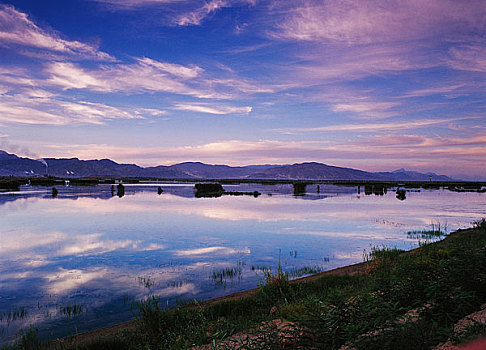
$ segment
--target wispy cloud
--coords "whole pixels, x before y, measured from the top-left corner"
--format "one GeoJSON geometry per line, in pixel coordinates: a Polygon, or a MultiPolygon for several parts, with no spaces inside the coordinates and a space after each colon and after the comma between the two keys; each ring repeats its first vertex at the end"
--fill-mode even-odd
{"type": "Polygon", "coordinates": [[[226,7],[230,7],[245,4],[255,5],[256,0],[208,0],[203,3],[203,5],[193,10],[180,15],[176,18],[175,23],[180,26],[195,25],[201,25],[204,19],[219,10],[226,7]]]}
{"type": "Polygon", "coordinates": [[[198,26],[202,24],[204,20],[222,8],[245,5],[250,5],[254,6],[257,0],[208,0],[200,1],[180,0],[90,0],[92,1],[107,5],[110,9],[119,10],[139,10],[150,7],[152,8],[159,7],[168,10],[169,15],[166,14],[167,20],[166,25],[185,26],[198,26]]]}
{"type": "Polygon", "coordinates": [[[432,57],[412,48],[409,44],[401,45],[392,44],[384,46],[380,45],[351,46],[345,46],[317,48],[301,55],[300,59],[304,63],[297,63],[287,69],[286,75],[293,78],[294,84],[298,83],[305,88],[316,85],[357,80],[372,76],[377,76],[385,74],[394,74],[410,70],[431,68],[437,65],[438,57],[432,57]]]}
{"type": "Polygon", "coordinates": [[[185,66],[146,58],[141,58],[130,64],[118,64],[103,65],[97,68],[87,69],[78,64],[67,62],[55,62],[47,64],[44,72],[48,78],[33,77],[29,70],[15,69],[10,70],[0,68],[0,109],[3,113],[0,117],[0,121],[22,124],[64,125],[74,123],[103,124],[112,119],[130,119],[159,117],[167,114],[167,110],[182,110],[213,114],[249,114],[253,108],[249,106],[234,106],[217,103],[190,102],[167,105],[165,109],[134,107],[116,107],[100,103],[95,103],[83,98],[73,98],[64,92],[70,90],[84,90],[105,93],[121,93],[134,94],[147,92],[152,93],[162,93],[166,92],[200,98],[228,99],[233,96],[244,93],[240,89],[256,91],[262,91],[245,81],[238,82],[236,78],[223,80],[218,79],[213,81],[210,76],[204,76],[204,69],[194,65],[185,66]]]}
{"type": "Polygon", "coordinates": [[[381,111],[388,110],[392,108],[400,105],[402,103],[396,102],[368,102],[364,101],[362,102],[357,102],[341,103],[333,105],[332,110],[336,112],[350,112],[363,113],[367,113],[371,111],[381,111]]]}
{"type": "Polygon", "coordinates": [[[219,105],[199,104],[176,104],[172,109],[180,110],[197,112],[204,113],[220,115],[229,114],[248,114],[252,111],[252,107],[249,106],[245,107],[239,107],[219,105]]]}
{"type": "Polygon", "coordinates": [[[465,83],[460,83],[456,84],[436,87],[425,88],[413,90],[409,92],[402,96],[403,97],[407,98],[412,97],[421,97],[433,95],[447,95],[451,93],[455,92],[466,85],[465,83]]]}
{"type": "MultiPolygon", "coordinates": [[[[36,53],[31,51],[31,49],[46,50],[52,53],[65,56],[76,59],[87,59],[101,61],[112,61],[115,59],[108,54],[97,49],[95,46],[77,41],[72,41],[63,39],[53,31],[49,32],[39,27],[25,14],[8,5],[0,5],[0,46],[17,49],[17,52],[21,54],[32,55],[36,53]]],[[[62,56],[55,56],[58,58],[62,56]]]]}
{"type": "Polygon", "coordinates": [[[268,47],[272,44],[270,43],[263,43],[261,44],[252,45],[248,46],[244,46],[236,48],[231,49],[229,52],[232,54],[238,54],[252,52],[268,47]]]}
{"type": "Polygon", "coordinates": [[[454,69],[459,70],[478,72],[486,73],[486,48],[483,43],[482,45],[464,45],[452,47],[449,51],[449,56],[446,61],[449,66],[454,69]]]}
{"type": "Polygon", "coordinates": [[[11,123],[20,124],[55,125],[65,125],[74,123],[103,124],[108,120],[119,119],[135,119],[144,118],[144,116],[151,117],[165,114],[166,111],[161,110],[138,108],[118,108],[104,104],[85,101],[71,101],[62,99],[58,97],[53,97],[47,92],[44,94],[42,90],[33,90],[18,94],[4,95],[0,95],[0,121],[11,123]]]}
{"type": "Polygon", "coordinates": [[[407,72],[426,72],[432,68],[484,72],[486,68],[486,54],[484,43],[486,8],[483,1],[477,0],[466,2],[459,2],[451,0],[413,1],[388,1],[384,0],[366,1],[339,0],[335,1],[316,1],[310,0],[292,5],[275,2],[272,20],[273,27],[266,29],[270,38],[281,42],[290,43],[297,46],[294,64],[286,68],[283,77],[287,76],[304,88],[332,83],[340,83],[365,79],[371,77],[390,77],[407,72]]]}
{"type": "Polygon", "coordinates": [[[99,69],[88,70],[72,63],[62,62],[53,63],[48,66],[46,71],[50,76],[48,80],[50,84],[58,86],[65,90],[72,89],[85,89],[104,92],[128,92],[132,93],[149,92],[166,92],[179,94],[196,96],[201,98],[208,97],[222,97],[214,93],[199,91],[190,87],[184,82],[190,74],[197,75],[200,68],[179,67],[183,69],[177,69],[177,65],[173,65],[163,62],[157,62],[146,58],[144,59],[137,59],[135,64],[123,64],[100,67],[99,69]]]}
{"type": "Polygon", "coordinates": [[[237,78],[219,79],[204,74],[204,69],[198,66],[187,66],[154,60],[149,58],[137,58],[133,64],[116,64],[106,65],[93,69],[87,69],[73,63],[63,62],[55,62],[48,65],[45,70],[49,77],[47,82],[53,86],[57,86],[64,90],[75,89],[85,89],[95,91],[111,93],[116,92],[134,93],[153,92],[164,92],[191,96],[204,99],[208,98],[227,99],[241,93],[264,93],[273,92],[273,90],[237,78]]]}
{"type": "Polygon", "coordinates": [[[443,118],[441,119],[427,119],[411,121],[379,123],[370,123],[348,124],[332,125],[304,128],[294,128],[278,129],[276,130],[285,133],[322,132],[348,131],[359,132],[372,132],[381,131],[404,130],[417,129],[439,124],[446,124],[454,121],[468,119],[472,118],[443,118]]]}
{"type": "MultiPolygon", "coordinates": [[[[111,93],[118,92],[129,93],[152,92],[164,92],[194,96],[200,98],[230,98],[236,93],[248,93],[269,92],[273,90],[259,87],[245,79],[239,79],[233,71],[233,78],[216,79],[209,74],[205,74],[205,70],[197,65],[185,65],[157,60],[145,57],[133,58],[133,63],[114,63],[115,58],[90,45],[77,41],[71,41],[63,39],[57,34],[41,28],[31,21],[26,14],[19,11],[11,6],[0,5],[0,45],[8,48],[19,54],[46,58],[50,61],[42,71],[48,76],[45,81],[38,72],[29,71],[16,72],[9,68],[0,67],[1,81],[8,84],[33,86],[50,84],[51,87],[57,86],[64,90],[81,89],[111,93]],[[88,59],[92,61],[114,61],[107,64],[87,68],[79,63],[71,62],[77,59],[88,59]]],[[[207,3],[208,8],[215,10],[217,6],[207,3]]],[[[134,4],[139,2],[128,2],[134,4]]]]}
{"type": "Polygon", "coordinates": [[[5,96],[0,97],[0,120],[4,122],[23,124],[33,124],[56,125],[63,125],[68,123],[68,119],[64,116],[59,114],[41,110],[35,107],[36,103],[32,101],[24,101],[26,100],[20,97],[5,96]]]}
{"type": "Polygon", "coordinates": [[[181,26],[188,25],[200,25],[202,20],[210,14],[214,12],[219,9],[228,5],[228,1],[224,0],[211,0],[211,1],[204,3],[204,5],[197,9],[191,12],[184,14],[177,18],[176,23],[181,26]]]}
{"type": "Polygon", "coordinates": [[[25,86],[32,87],[36,85],[36,79],[30,76],[29,71],[25,69],[14,67],[8,67],[8,68],[0,66],[0,82],[1,86],[2,94],[7,92],[10,90],[10,86],[25,86]]]}
{"type": "Polygon", "coordinates": [[[187,0],[90,0],[92,1],[111,5],[116,8],[121,9],[130,9],[134,7],[138,7],[155,5],[159,5],[175,3],[187,2],[187,0]]]}
{"type": "Polygon", "coordinates": [[[291,9],[283,22],[277,26],[277,30],[272,34],[276,37],[296,40],[315,41],[324,40],[349,44],[365,44],[374,43],[419,40],[428,37],[450,35],[454,36],[467,35],[472,31],[485,28],[484,19],[486,12],[484,4],[481,0],[462,2],[450,0],[413,1],[361,1],[340,0],[336,1],[308,1],[302,6],[291,9]]]}
{"type": "Polygon", "coordinates": [[[99,91],[110,91],[110,85],[95,75],[72,63],[64,62],[55,62],[48,65],[46,71],[50,76],[48,82],[54,85],[60,86],[63,90],[88,88],[99,91]]]}

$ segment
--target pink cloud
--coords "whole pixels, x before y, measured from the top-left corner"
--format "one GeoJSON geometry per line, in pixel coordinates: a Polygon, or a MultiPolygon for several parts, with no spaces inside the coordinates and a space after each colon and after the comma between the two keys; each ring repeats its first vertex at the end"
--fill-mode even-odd
{"type": "Polygon", "coordinates": [[[197,9],[193,11],[180,16],[176,21],[177,25],[183,26],[188,25],[200,25],[202,20],[210,14],[223,7],[226,7],[229,3],[225,0],[211,0],[210,2],[204,3],[204,5],[197,9]]]}
{"type": "Polygon", "coordinates": [[[226,7],[230,7],[238,5],[245,4],[255,5],[256,0],[211,0],[203,2],[202,6],[199,7],[194,10],[190,11],[176,17],[174,23],[180,26],[197,25],[201,25],[202,21],[216,11],[226,7]]]}
{"type": "Polygon", "coordinates": [[[75,89],[84,89],[109,93],[118,92],[134,93],[153,92],[165,92],[183,95],[187,95],[205,99],[213,98],[218,99],[229,99],[241,93],[247,94],[272,92],[275,90],[235,77],[220,79],[206,75],[204,69],[195,65],[185,66],[177,64],[159,61],[148,58],[137,58],[133,64],[117,64],[105,65],[92,69],[87,69],[73,63],[63,62],[56,62],[48,64],[45,71],[49,76],[47,83],[53,86],[58,86],[64,90],[75,89]]]}
{"type": "Polygon", "coordinates": [[[296,51],[297,63],[288,67],[283,76],[289,76],[302,87],[307,87],[339,82],[356,80],[375,75],[380,76],[415,70],[423,70],[436,67],[447,67],[457,70],[465,70],[482,72],[486,71],[486,53],[484,47],[484,34],[486,30],[486,3],[480,0],[465,1],[443,0],[420,1],[393,0],[361,1],[351,0],[317,1],[309,0],[290,7],[288,2],[275,2],[272,14],[273,28],[267,31],[270,38],[300,45],[296,51]]]}
{"type": "Polygon", "coordinates": [[[415,69],[424,69],[437,66],[440,57],[435,54],[425,53],[418,50],[416,46],[409,44],[398,45],[394,44],[382,45],[375,44],[354,46],[330,45],[310,48],[307,53],[299,54],[298,59],[304,62],[288,67],[285,76],[293,78],[288,83],[298,84],[302,87],[306,87],[339,82],[356,80],[374,75],[393,74],[415,69]]]}
{"type": "Polygon", "coordinates": [[[29,51],[24,48],[43,50],[55,53],[57,58],[63,57],[61,55],[67,56],[72,58],[98,60],[99,61],[114,61],[113,57],[91,45],[77,41],[71,41],[60,38],[56,33],[47,31],[39,27],[29,19],[27,15],[15,9],[14,7],[6,5],[0,5],[0,45],[8,47],[22,47],[17,52],[28,55],[36,54],[29,51]]]}
{"type": "Polygon", "coordinates": [[[58,86],[65,90],[72,89],[85,89],[104,92],[168,92],[186,95],[191,95],[201,97],[214,97],[211,92],[205,92],[194,89],[187,85],[184,81],[198,76],[203,70],[198,67],[188,67],[142,58],[131,64],[123,64],[104,66],[97,69],[85,69],[78,65],[72,63],[58,62],[52,63],[48,65],[46,71],[50,77],[48,81],[50,84],[58,86]]]}
{"type": "Polygon", "coordinates": [[[381,42],[388,42],[418,40],[437,35],[441,36],[448,34],[456,36],[463,34],[464,29],[485,29],[486,6],[482,0],[462,2],[450,0],[436,0],[422,1],[416,0],[370,1],[336,0],[334,1],[307,1],[303,6],[291,9],[284,21],[277,26],[277,30],[272,33],[275,37],[287,39],[311,41],[317,41],[324,40],[349,44],[365,44],[381,42]]]}
{"type": "Polygon", "coordinates": [[[247,106],[245,107],[238,107],[216,104],[211,105],[209,104],[203,104],[199,103],[197,104],[176,104],[173,108],[177,110],[191,111],[196,112],[212,114],[218,115],[233,114],[248,114],[252,111],[252,107],[247,106]]]}
{"type": "Polygon", "coordinates": [[[409,92],[402,97],[406,98],[413,97],[422,97],[432,95],[447,95],[452,93],[456,93],[460,89],[466,86],[466,83],[458,83],[450,85],[450,84],[444,86],[444,85],[436,87],[425,88],[421,89],[414,90],[409,92]]]}
{"type": "Polygon", "coordinates": [[[165,115],[165,111],[151,109],[137,108],[119,108],[99,103],[95,103],[87,101],[73,101],[65,100],[46,91],[42,90],[25,90],[21,93],[5,95],[0,95],[0,122],[19,124],[44,125],[90,124],[100,125],[114,119],[137,119],[165,115]]]}
{"type": "Polygon", "coordinates": [[[443,140],[432,146],[429,138],[417,136],[402,137],[391,134],[388,139],[377,138],[366,141],[341,142],[303,141],[285,142],[274,140],[246,141],[228,140],[193,146],[163,147],[130,147],[101,144],[75,145],[50,145],[44,148],[49,156],[79,157],[83,159],[104,158],[108,157],[117,161],[148,165],[172,164],[184,161],[202,161],[207,163],[236,165],[255,164],[285,164],[309,161],[318,161],[332,165],[356,168],[369,171],[387,171],[402,167],[422,171],[433,171],[451,175],[458,174],[466,174],[478,176],[484,176],[486,153],[483,140],[477,140],[481,145],[458,145],[467,142],[467,137],[457,138],[450,144],[443,140]],[[396,142],[390,142],[393,137],[396,142]],[[454,164],[451,168],[451,158],[454,164]]]}
{"type": "Polygon", "coordinates": [[[450,48],[449,52],[449,56],[446,61],[449,66],[453,69],[486,73],[486,47],[483,45],[462,45],[450,48]]]}
{"type": "Polygon", "coordinates": [[[366,113],[380,111],[386,111],[402,104],[399,102],[378,102],[356,101],[358,102],[339,103],[332,106],[332,110],[336,112],[345,112],[366,113]]]}
{"type": "Polygon", "coordinates": [[[434,125],[445,124],[455,121],[469,119],[477,119],[465,117],[463,118],[451,118],[429,119],[416,120],[392,122],[372,123],[339,124],[335,125],[318,126],[306,128],[293,128],[277,129],[277,131],[288,133],[303,133],[326,132],[344,131],[359,132],[369,132],[374,133],[378,131],[405,130],[424,128],[434,125]]]}
{"type": "Polygon", "coordinates": [[[134,7],[149,6],[155,5],[159,5],[184,2],[188,0],[90,0],[92,1],[106,4],[111,5],[115,8],[122,9],[130,9],[134,7]]]}

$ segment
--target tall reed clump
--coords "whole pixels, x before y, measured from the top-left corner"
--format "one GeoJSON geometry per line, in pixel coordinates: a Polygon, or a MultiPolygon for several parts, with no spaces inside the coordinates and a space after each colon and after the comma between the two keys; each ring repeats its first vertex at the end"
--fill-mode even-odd
{"type": "Polygon", "coordinates": [[[306,316],[302,318],[304,324],[315,330],[316,340],[322,348],[338,348],[344,345],[361,349],[427,349],[452,337],[454,324],[460,319],[479,308],[486,300],[486,228],[486,224],[482,221],[476,224],[476,229],[452,236],[444,241],[425,245],[413,253],[400,254],[396,249],[374,249],[364,260],[368,264],[366,283],[359,290],[351,292],[341,288],[319,297],[313,305],[318,307],[309,310],[306,316]]]}
{"type": "Polygon", "coordinates": [[[270,269],[264,270],[264,283],[260,289],[260,293],[270,302],[277,303],[282,300],[288,300],[291,296],[292,293],[291,288],[289,281],[289,274],[283,271],[280,255],[279,257],[276,274],[270,269]]]}
{"type": "Polygon", "coordinates": [[[168,310],[163,306],[155,296],[149,298],[138,303],[138,309],[139,315],[138,319],[139,329],[141,330],[140,337],[142,342],[147,348],[154,349],[164,349],[179,348],[183,349],[187,348],[196,340],[206,339],[204,327],[200,327],[208,322],[207,321],[204,312],[197,308],[192,309],[168,310]]]}
{"type": "Polygon", "coordinates": [[[383,268],[392,266],[396,260],[404,251],[400,249],[396,248],[382,247],[373,246],[368,254],[366,251],[363,254],[363,258],[366,263],[366,267],[367,273],[371,273],[378,270],[383,268]]]}

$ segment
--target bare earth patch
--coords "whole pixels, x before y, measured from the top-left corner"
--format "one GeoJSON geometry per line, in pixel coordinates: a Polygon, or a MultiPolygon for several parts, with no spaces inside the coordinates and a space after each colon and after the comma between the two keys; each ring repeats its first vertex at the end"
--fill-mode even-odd
{"type": "MultiPolygon", "coordinates": [[[[460,320],[455,324],[454,329],[454,334],[459,334],[465,331],[467,326],[477,323],[486,324],[486,304],[481,305],[481,310],[470,314],[460,320]]],[[[476,343],[483,346],[477,349],[486,349],[486,340],[483,339],[482,341],[480,340],[467,345],[454,345],[450,340],[443,344],[439,344],[434,350],[444,350],[467,349],[475,349],[474,347],[476,343]]]]}
{"type": "Polygon", "coordinates": [[[224,340],[215,341],[211,344],[202,345],[191,348],[191,350],[238,349],[244,349],[267,346],[272,343],[282,349],[314,349],[310,347],[297,346],[311,337],[310,332],[290,321],[282,319],[276,319],[268,322],[262,322],[258,329],[252,329],[238,333],[224,340]]]}

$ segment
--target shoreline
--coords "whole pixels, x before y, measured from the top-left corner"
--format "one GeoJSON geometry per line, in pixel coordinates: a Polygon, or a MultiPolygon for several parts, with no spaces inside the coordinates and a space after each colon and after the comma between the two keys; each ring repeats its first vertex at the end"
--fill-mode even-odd
{"type": "MultiPolygon", "coordinates": [[[[65,337],[50,341],[54,348],[59,345],[71,345],[75,343],[78,345],[86,344],[94,340],[104,339],[108,339],[124,331],[132,331],[136,329],[137,319],[124,322],[111,326],[99,328],[86,332],[65,337]]],[[[359,263],[344,266],[302,277],[289,281],[290,284],[306,283],[313,282],[326,275],[348,275],[352,276],[366,273],[366,267],[368,262],[364,261],[359,263]]],[[[258,292],[259,287],[250,289],[206,300],[201,302],[196,306],[184,306],[191,308],[205,308],[223,302],[235,301],[244,299],[254,295],[258,292]]],[[[459,236],[475,230],[472,228],[467,228],[457,230],[448,234],[444,239],[431,243],[435,246],[454,239],[459,236]]],[[[402,252],[401,255],[411,254],[423,248],[421,246],[416,248],[402,252]]]]}

